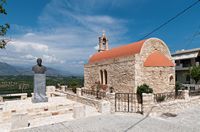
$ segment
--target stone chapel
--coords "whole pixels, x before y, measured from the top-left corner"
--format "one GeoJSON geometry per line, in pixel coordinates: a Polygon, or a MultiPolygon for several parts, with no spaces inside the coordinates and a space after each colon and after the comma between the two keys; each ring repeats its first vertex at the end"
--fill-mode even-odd
{"type": "Polygon", "coordinates": [[[167,46],[161,39],[155,38],[151,38],[144,40],[125,45],[110,49],[109,48],[108,40],[104,32],[103,34],[99,39],[99,48],[97,52],[89,58],[88,63],[84,65],[84,87],[88,89],[92,89],[96,82],[98,82],[103,85],[107,86],[107,89],[103,89],[107,92],[111,86],[115,92],[121,92],[125,93],[127,92],[132,93],[136,93],[137,89],[137,86],[141,85],[145,83],[153,89],[154,93],[173,92],[175,88],[175,65],[172,58],[169,50],[167,46]]]}

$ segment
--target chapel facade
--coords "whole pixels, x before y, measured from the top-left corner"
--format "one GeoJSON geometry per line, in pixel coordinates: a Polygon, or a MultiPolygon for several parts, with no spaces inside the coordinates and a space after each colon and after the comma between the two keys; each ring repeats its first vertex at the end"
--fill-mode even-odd
{"type": "Polygon", "coordinates": [[[137,87],[145,83],[153,89],[154,93],[173,92],[175,88],[175,65],[172,58],[168,48],[166,44],[160,39],[156,38],[151,38],[144,40],[125,45],[120,46],[109,50],[108,40],[104,32],[103,34],[99,39],[99,47],[98,52],[90,57],[88,63],[84,65],[84,87],[88,89],[92,89],[94,85],[98,82],[103,85],[107,88],[102,90],[108,91],[111,86],[115,92],[123,92],[136,93],[137,87]]]}

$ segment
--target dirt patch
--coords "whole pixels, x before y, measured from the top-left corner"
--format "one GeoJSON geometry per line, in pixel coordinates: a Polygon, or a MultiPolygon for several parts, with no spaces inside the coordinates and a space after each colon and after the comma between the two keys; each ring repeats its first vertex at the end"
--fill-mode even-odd
{"type": "Polygon", "coordinates": [[[160,116],[164,118],[172,117],[176,117],[177,115],[178,114],[170,113],[164,113],[160,116]]]}

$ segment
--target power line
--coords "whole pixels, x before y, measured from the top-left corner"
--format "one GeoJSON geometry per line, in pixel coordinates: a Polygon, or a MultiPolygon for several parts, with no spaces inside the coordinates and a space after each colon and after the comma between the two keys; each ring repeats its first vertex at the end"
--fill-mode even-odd
{"type": "Polygon", "coordinates": [[[173,17],[171,18],[167,21],[162,24],[150,32],[140,39],[138,40],[143,40],[144,39],[155,32],[163,27],[178,17],[187,11],[200,2],[200,0],[198,0],[192,4],[185,9],[180,12],[173,17]]]}
{"type": "Polygon", "coordinates": [[[200,24],[197,29],[193,34],[189,40],[188,38],[188,41],[185,46],[185,48],[186,50],[191,43],[192,45],[192,43],[197,36],[200,36],[200,24]]]}

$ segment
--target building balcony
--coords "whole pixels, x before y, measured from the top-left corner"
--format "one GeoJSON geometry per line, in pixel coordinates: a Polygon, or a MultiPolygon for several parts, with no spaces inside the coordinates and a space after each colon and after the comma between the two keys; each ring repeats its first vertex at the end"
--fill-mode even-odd
{"type": "Polygon", "coordinates": [[[177,68],[174,69],[179,70],[189,70],[190,67],[186,67],[182,65],[184,64],[181,64],[175,67],[177,68]]]}
{"type": "MultiPolygon", "coordinates": [[[[187,64],[189,65],[185,65],[181,64],[177,66],[176,65],[176,70],[189,70],[191,66],[192,65],[187,64]]],[[[196,66],[199,66],[200,62],[196,62],[196,64],[195,62],[196,66]]]]}

